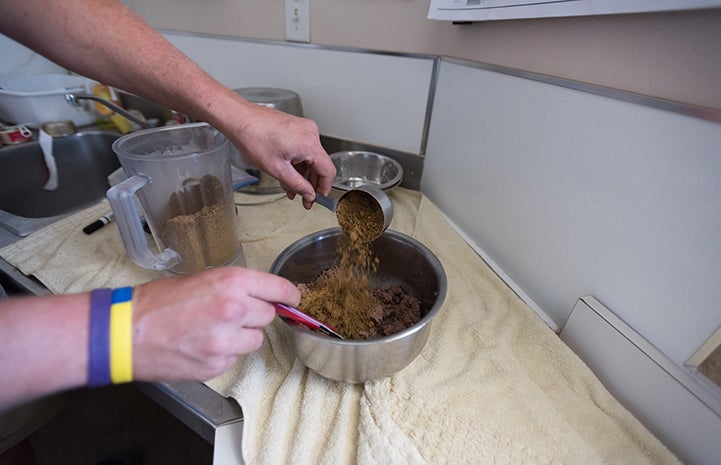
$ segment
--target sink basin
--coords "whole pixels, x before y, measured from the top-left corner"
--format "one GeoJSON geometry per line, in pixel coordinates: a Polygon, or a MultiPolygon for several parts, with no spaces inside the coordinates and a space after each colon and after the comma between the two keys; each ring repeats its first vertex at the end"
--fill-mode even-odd
{"type": "Polygon", "coordinates": [[[120,135],[116,133],[107,131],[90,131],[53,139],[53,154],[56,162],[58,175],[58,188],[50,191],[42,189],[48,178],[48,171],[38,141],[0,149],[0,225],[19,236],[24,236],[53,222],[66,215],[95,204],[104,197],[108,187],[107,176],[120,166],[116,155],[112,150],[112,144],[120,135]]]}

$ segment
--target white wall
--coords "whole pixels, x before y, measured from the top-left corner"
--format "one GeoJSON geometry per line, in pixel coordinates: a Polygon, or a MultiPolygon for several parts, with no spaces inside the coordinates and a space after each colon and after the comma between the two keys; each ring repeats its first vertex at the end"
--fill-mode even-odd
{"type": "Polygon", "coordinates": [[[579,296],[596,295],[624,320],[677,363],[682,364],[721,323],[721,246],[721,124],[553,85],[443,61],[441,68],[431,125],[422,184],[424,192],[484,250],[561,327],[579,296]]]}
{"type": "MultiPolygon", "coordinates": [[[[428,20],[429,0],[362,1],[354,0],[314,0],[310,3],[310,39],[313,44],[446,56],[493,64],[612,87],[678,101],[721,109],[721,94],[718,90],[718,77],[721,73],[721,8],[692,11],[480,22],[455,26],[449,22],[428,20]]],[[[134,8],[153,25],[162,29],[281,41],[284,37],[284,0],[132,0],[134,8]]]]}
{"type": "Polygon", "coordinates": [[[357,52],[309,47],[253,42],[221,38],[167,33],[166,37],[219,80],[231,88],[258,86],[287,88],[300,93],[305,116],[315,119],[324,135],[373,144],[414,153],[420,151],[433,63],[433,59],[357,52]]]}
{"type": "Polygon", "coordinates": [[[4,35],[0,33],[0,49],[2,52],[0,56],[0,75],[4,75],[16,73],[45,73],[64,72],[64,69],[4,35]]]}

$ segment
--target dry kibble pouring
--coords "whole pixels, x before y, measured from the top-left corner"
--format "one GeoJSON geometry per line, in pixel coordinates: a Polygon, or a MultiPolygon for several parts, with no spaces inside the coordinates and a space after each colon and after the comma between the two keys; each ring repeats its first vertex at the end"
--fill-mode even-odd
{"type": "Polygon", "coordinates": [[[337,216],[338,223],[344,231],[355,231],[362,235],[358,239],[365,242],[373,241],[381,235],[388,227],[392,221],[393,211],[392,202],[386,193],[379,187],[372,185],[363,185],[345,192],[336,200],[317,193],[315,202],[327,208],[337,216]],[[359,223],[362,227],[357,227],[359,223]]]}

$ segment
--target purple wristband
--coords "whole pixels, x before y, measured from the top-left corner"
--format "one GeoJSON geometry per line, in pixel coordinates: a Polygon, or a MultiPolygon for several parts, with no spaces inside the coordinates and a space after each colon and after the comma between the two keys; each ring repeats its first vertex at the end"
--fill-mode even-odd
{"type": "Polygon", "coordinates": [[[88,387],[94,387],[104,386],[111,383],[110,368],[110,311],[112,300],[112,289],[103,289],[91,290],[90,301],[89,332],[88,345],[88,387]]]}

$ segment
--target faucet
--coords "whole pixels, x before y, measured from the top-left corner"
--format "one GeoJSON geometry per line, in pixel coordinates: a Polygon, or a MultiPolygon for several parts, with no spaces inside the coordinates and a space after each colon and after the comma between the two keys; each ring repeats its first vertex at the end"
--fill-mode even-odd
{"type": "Polygon", "coordinates": [[[135,116],[131,113],[109,101],[88,93],[79,92],[75,93],[68,93],[64,96],[67,102],[74,106],[80,106],[80,100],[91,100],[99,103],[105,106],[111,110],[121,115],[144,129],[148,129],[152,127],[151,125],[135,116]]]}

